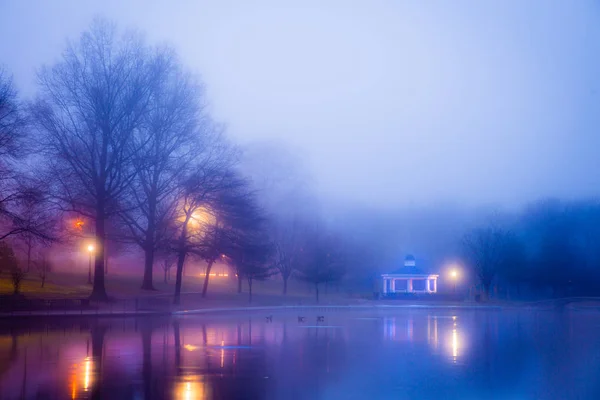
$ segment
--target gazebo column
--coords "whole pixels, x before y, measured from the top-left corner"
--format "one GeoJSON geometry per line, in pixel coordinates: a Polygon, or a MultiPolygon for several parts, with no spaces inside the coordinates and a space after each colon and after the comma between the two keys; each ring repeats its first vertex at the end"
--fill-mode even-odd
{"type": "Polygon", "coordinates": [[[383,284],[382,293],[386,294],[387,292],[387,286],[388,278],[383,278],[382,282],[383,284]]]}
{"type": "Polygon", "coordinates": [[[407,278],[407,292],[409,292],[409,293],[413,291],[413,281],[410,277],[408,280],[407,278]]]}
{"type": "Polygon", "coordinates": [[[430,286],[430,279],[426,279],[426,292],[429,293],[431,291],[430,286]]]}
{"type": "Polygon", "coordinates": [[[433,279],[433,292],[436,293],[437,291],[437,279],[433,279]]]}

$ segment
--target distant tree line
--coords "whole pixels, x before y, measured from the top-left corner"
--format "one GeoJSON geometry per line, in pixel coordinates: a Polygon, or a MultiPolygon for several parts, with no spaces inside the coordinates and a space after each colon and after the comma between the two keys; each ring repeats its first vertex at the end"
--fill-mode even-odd
{"type": "Polygon", "coordinates": [[[207,296],[211,267],[219,260],[228,263],[237,274],[239,291],[246,280],[251,300],[253,282],[277,274],[281,276],[285,295],[288,279],[294,274],[315,286],[318,300],[319,285],[341,279],[344,269],[339,241],[319,222],[276,215],[262,198],[265,194],[240,165],[240,150],[226,138],[223,127],[210,117],[203,85],[183,67],[172,48],[148,45],[139,34],[121,32],[109,21],[98,19],[75,41],[69,43],[58,62],[38,69],[38,90],[33,101],[22,103],[7,72],[0,73],[0,223],[0,268],[21,274],[35,264],[43,283],[50,268],[45,249],[57,242],[79,245],[82,237],[92,236],[94,248],[92,300],[108,300],[105,282],[108,249],[121,246],[136,246],[144,253],[142,289],[153,290],[155,265],[160,264],[166,277],[173,265],[175,269],[175,304],[180,302],[184,265],[187,259],[203,260],[207,265],[201,296],[207,296]],[[27,254],[27,267],[18,264],[12,250],[18,240],[23,243],[27,254]],[[41,249],[35,260],[31,261],[33,247],[41,249]]]}
{"type": "Polygon", "coordinates": [[[493,223],[486,224],[466,234],[463,239],[463,254],[466,265],[471,268],[481,285],[484,296],[490,297],[492,285],[499,289],[497,295],[511,298],[538,297],[591,296],[600,294],[600,201],[570,201],[546,200],[530,204],[519,214],[495,219],[493,223]]]}

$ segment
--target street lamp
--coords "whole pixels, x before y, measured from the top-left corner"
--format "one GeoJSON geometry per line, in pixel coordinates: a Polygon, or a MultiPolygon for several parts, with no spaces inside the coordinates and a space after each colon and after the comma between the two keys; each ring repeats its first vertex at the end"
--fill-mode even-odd
{"type": "Polygon", "coordinates": [[[454,268],[450,273],[451,277],[453,281],[454,287],[454,293],[456,293],[456,285],[458,273],[457,272],[454,268]]]}
{"type": "Polygon", "coordinates": [[[92,256],[94,252],[95,248],[93,244],[89,244],[87,248],[89,255],[88,275],[88,284],[92,284],[92,256]]]}

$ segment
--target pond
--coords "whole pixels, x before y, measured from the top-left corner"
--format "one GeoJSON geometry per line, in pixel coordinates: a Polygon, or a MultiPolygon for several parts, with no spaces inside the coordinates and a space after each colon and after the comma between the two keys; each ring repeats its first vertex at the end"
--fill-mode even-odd
{"type": "Polygon", "coordinates": [[[588,311],[530,311],[407,309],[394,311],[296,311],[171,318],[72,319],[10,323],[4,320],[0,325],[0,399],[380,399],[600,399],[600,313],[588,311]]]}

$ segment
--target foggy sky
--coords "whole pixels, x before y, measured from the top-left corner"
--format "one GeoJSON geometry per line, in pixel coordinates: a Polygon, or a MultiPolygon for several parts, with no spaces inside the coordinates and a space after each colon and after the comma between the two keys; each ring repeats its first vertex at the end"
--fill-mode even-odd
{"type": "Polygon", "coordinates": [[[593,0],[489,0],[485,1],[317,0],[232,0],[228,1],[70,0],[0,0],[0,60],[14,76],[19,89],[28,96],[35,92],[34,68],[57,60],[68,36],[75,40],[97,14],[114,20],[121,26],[141,29],[153,43],[167,42],[175,46],[187,67],[203,76],[214,116],[227,124],[229,134],[240,143],[276,139],[308,155],[306,162],[316,180],[318,192],[330,199],[344,199],[378,207],[446,201],[513,205],[545,196],[573,197],[598,195],[600,187],[600,2],[593,0]]]}

